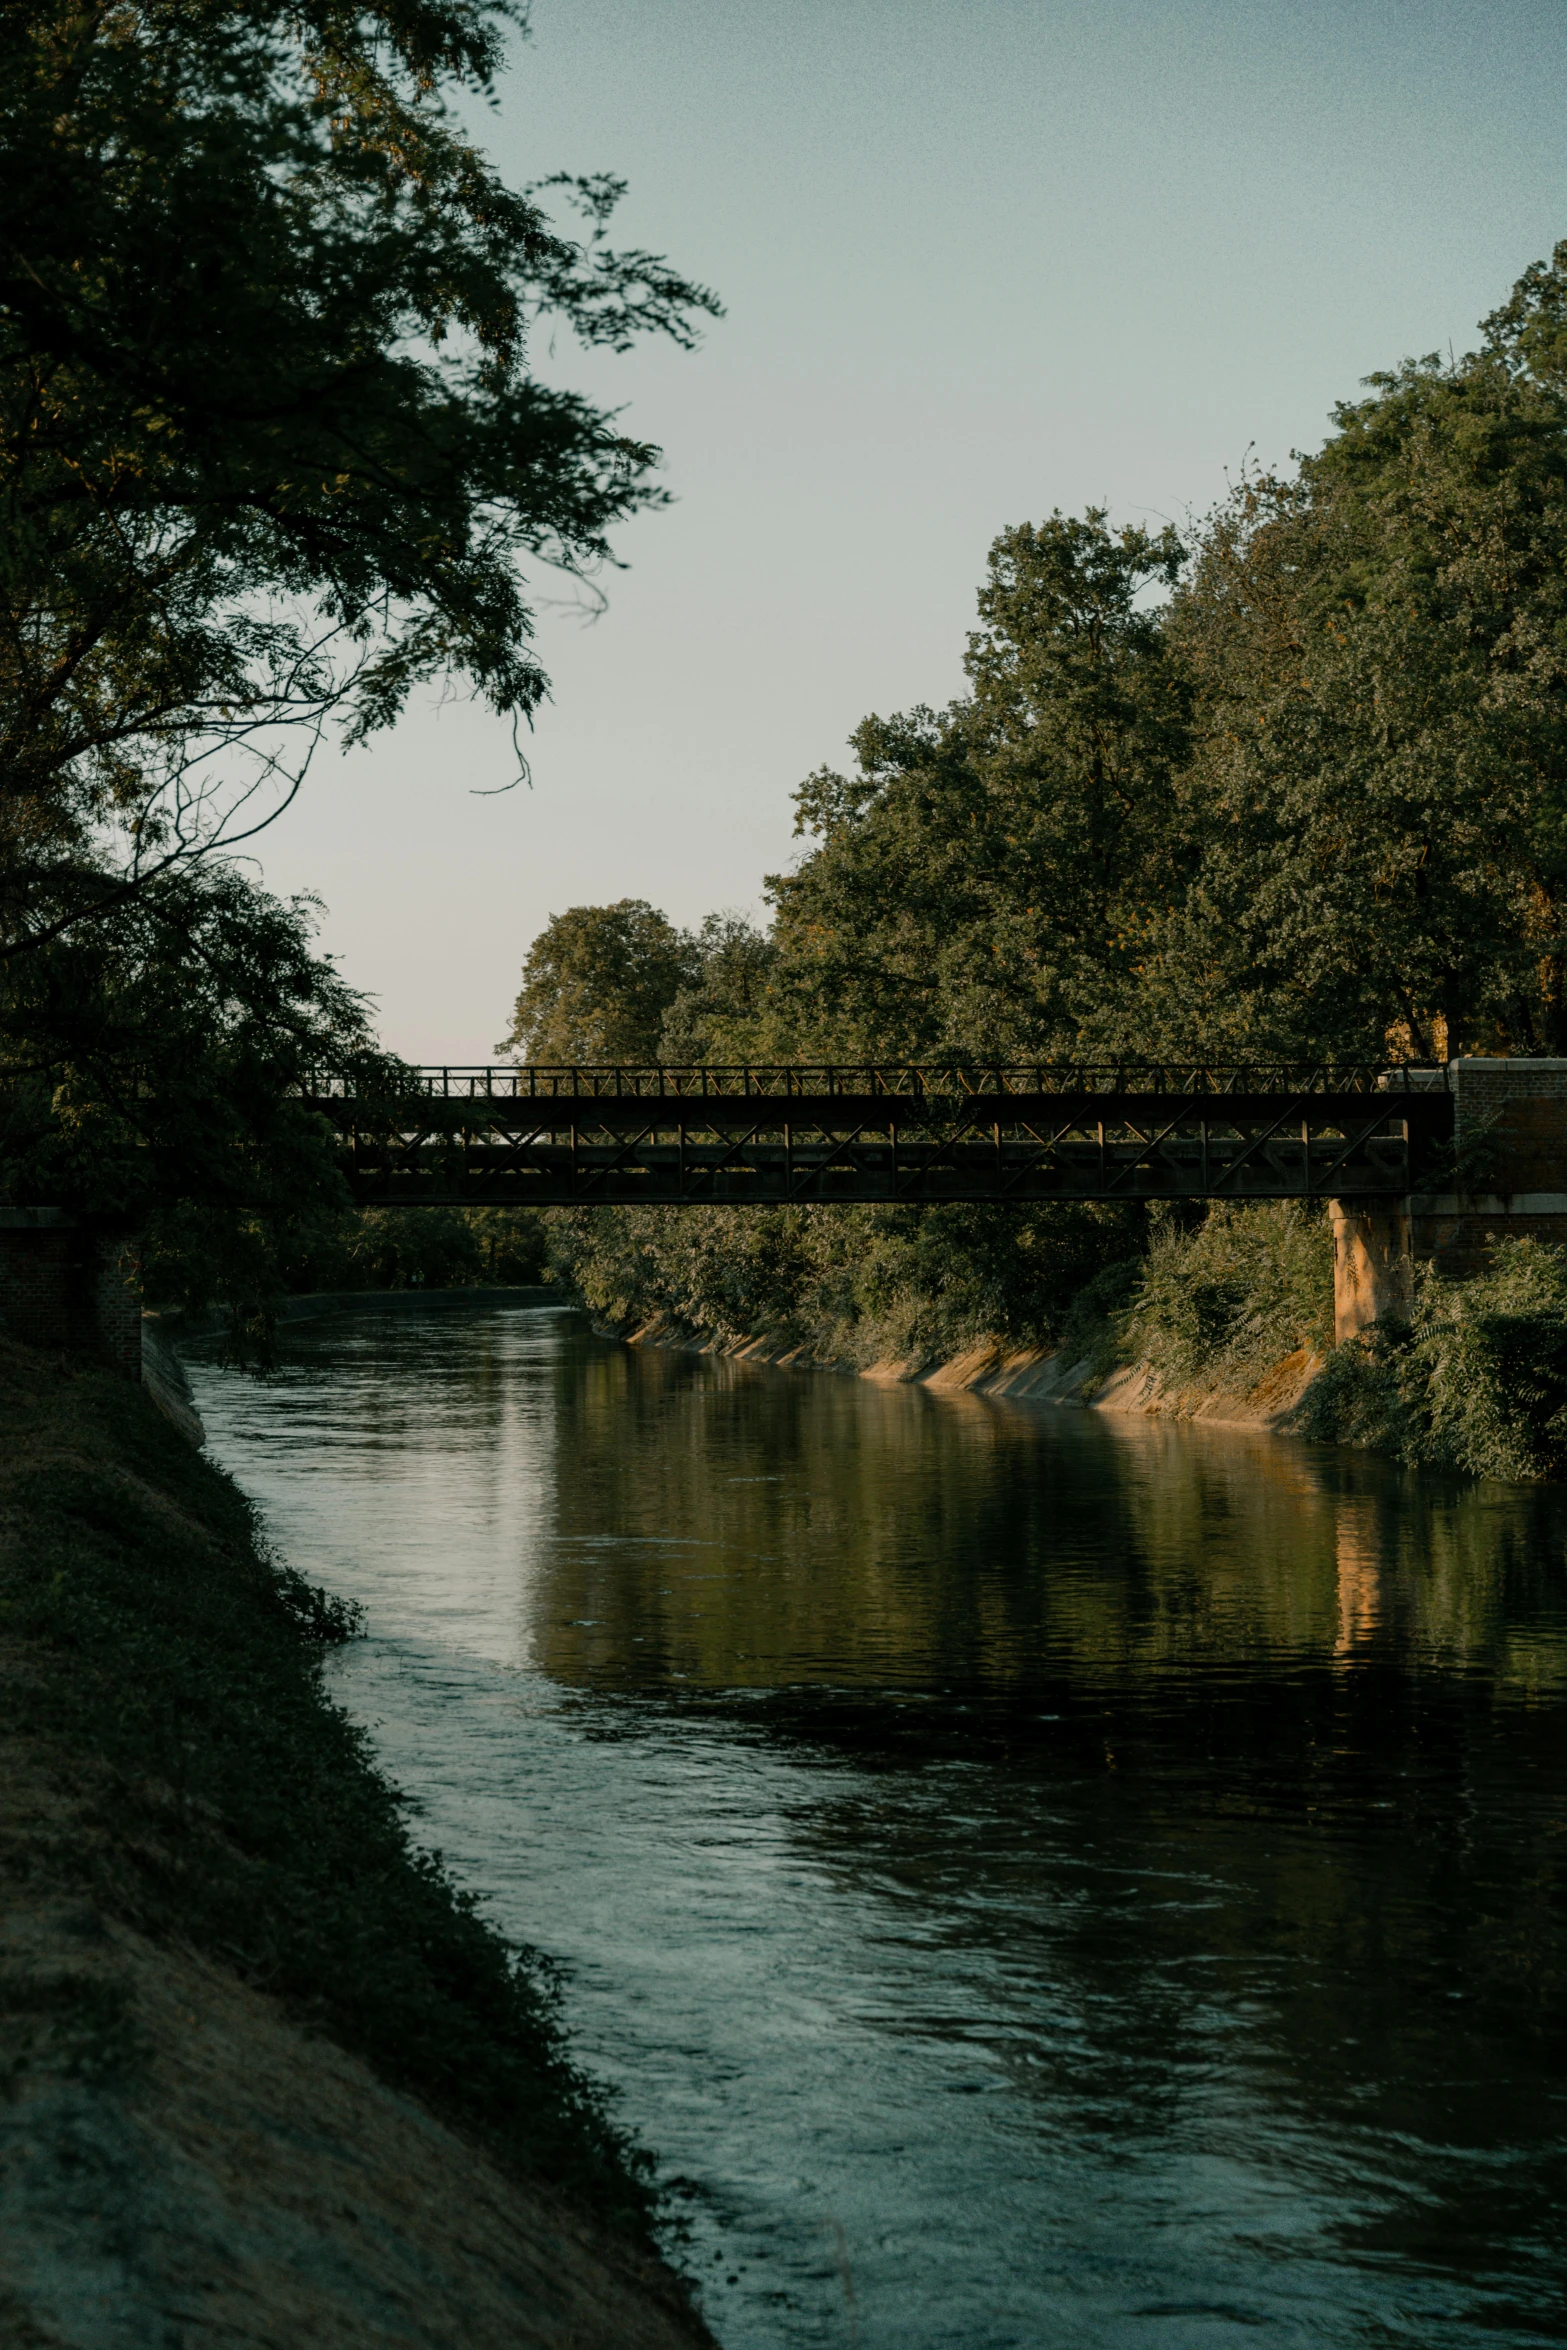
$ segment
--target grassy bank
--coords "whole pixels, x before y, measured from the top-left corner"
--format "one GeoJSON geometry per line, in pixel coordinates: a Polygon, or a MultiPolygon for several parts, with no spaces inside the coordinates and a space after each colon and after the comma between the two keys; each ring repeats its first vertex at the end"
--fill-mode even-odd
{"type": "MultiPolygon", "coordinates": [[[[355,1629],[348,1613],[269,1554],[243,1495],[174,1433],[140,1392],[104,1375],[0,1343],[0,1672],[4,1742],[55,1788],[76,1822],[68,1836],[34,1835],[6,1848],[14,1885],[57,1879],[71,1910],[235,1977],[308,2032],[347,2052],[509,2176],[536,2183],[630,2247],[647,2247],[655,2203],[645,2162],[616,2127],[565,2047],[546,1965],[500,1939],[433,1857],[411,1841],[400,1796],[376,1768],[365,1739],[323,1689],[322,1658],[355,1629]]],[[[54,1964],[3,1976],[11,2091],[31,2072],[133,2081],[144,2058],[133,2008],[99,1975],[54,1964]]]]}

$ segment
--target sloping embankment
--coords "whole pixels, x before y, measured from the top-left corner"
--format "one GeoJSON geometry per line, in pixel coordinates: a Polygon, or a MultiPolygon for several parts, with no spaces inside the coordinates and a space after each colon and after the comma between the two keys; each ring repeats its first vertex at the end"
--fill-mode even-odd
{"type": "Polygon", "coordinates": [[[165,2350],[186,2342],[244,2350],[693,2350],[711,2340],[649,2237],[650,2198],[637,2163],[570,2062],[537,1971],[513,1956],[407,1839],[397,1798],[320,1684],[319,1659],[343,1622],[260,1549],[243,1498],[159,1417],[147,1398],[114,1379],[0,1343],[0,2339],[23,2350],[165,2350]]]}
{"type": "Polygon", "coordinates": [[[622,1334],[629,1344],[677,1347],[779,1366],[828,1369],[887,1383],[916,1383],[938,1391],[967,1392],[1118,1413],[1177,1417],[1216,1426],[1279,1428],[1287,1421],[1321,1368],[1322,1358],[1303,1348],[1253,1374],[1200,1380],[1173,1389],[1146,1363],[1121,1366],[1105,1377],[1097,1375],[1091,1360],[1072,1361],[1064,1355],[984,1344],[942,1362],[882,1361],[863,1366],[815,1360],[805,1348],[783,1346],[762,1338],[727,1345],[695,1338],[664,1322],[654,1321],[622,1334]]]}

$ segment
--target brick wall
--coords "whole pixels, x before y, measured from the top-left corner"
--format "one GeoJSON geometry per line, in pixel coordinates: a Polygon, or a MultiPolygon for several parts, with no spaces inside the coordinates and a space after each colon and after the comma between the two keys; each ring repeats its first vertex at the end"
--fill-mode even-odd
{"type": "Polygon", "coordinates": [[[1415,1260],[1428,1262],[1443,1279],[1463,1280],[1475,1277],[1491,1268],[1493,1243],[1501,1238],[1528,1238],[1556,1245],[1567,1243],[1567,1213],[1515,1213],[1482,1209],[1413,1215],[1410,1219],[1411,1251],[1415,1260]]]}
{"type": "Polygon", "coordinates": [[[142,1313],[141,1251],[139,1239],[121,1234],[97,1237],[94,1299],[97,1351],[121,1374],[138,1382],[141,1375],[142,1313]]]}
{"type": "Polygon", "coordinates": [[[93,1356],[133,1379],[140,1378],[141,1312],[139,1246],[124,1235],[105,1235],[83,1227],[57,1210],[0,1210],[0,1328],[15,1339],[46,1350],[93,1356]]]}
{"type": "Polygon", "coordinates": [[[1498,1194],[1567,1191],[1567,1060],[1463,1059],[1450,1065],[1455,1101],[1455,1137],[1460,1148],[1483,1140],[1487,1147],[1484,1189],[1498,1194]]]}

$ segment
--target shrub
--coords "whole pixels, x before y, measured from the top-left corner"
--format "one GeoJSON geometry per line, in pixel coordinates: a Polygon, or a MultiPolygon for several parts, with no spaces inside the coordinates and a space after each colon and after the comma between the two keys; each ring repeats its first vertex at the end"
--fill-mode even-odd
{"type": "Polygon", "coordinates": [[[1184,1229],[1168,1211],[1156,1222],[1140,1285],[1122,1324],[1125,1351],[1145,1357],[1171,1388],[1199,1379],[1243,1376],[1304,1347],[1324,1350],[1331,1344],[1333,1304],[1332,1237],[1322,1210],[1304,1202],[1216,1203],[1199,1226],[1184,1229]]]}
{"type": "Polygon", "coordinates": [[[731,1345],[756,1336],[806,1348],[817,1360],[865,1364],[877,1359],[934,1359],[988,1340],[1040,1346],[1058,1339],[1078,1293],[1109,1261],[1123,1261],[1142,1232],[1142,1211],[1085,1202],[1017,1209],[952,1203],[917,1207],[821,1204],[784,1207],[697,1207],[563,1211],[550,1216],[555,1269],[604,1320],[620,1325],[660,1315],[703,1339],[731,1345]]]}
{"type": "Polygon", "coordinates": [[[541,1215],[526,1208],[389,1207],[367,1209],[347,1217],[321,1235],[284,1268],[287,1286],[295,1291],[430,1288],[532,1284],[544,1279],[549,1242],[541,1215]]]}
{"type": "Polygon", "coordinates": [[[1491,1272],[1467,1283],[1449,1284],[1424,1269],[1417,1279],[1413,1319],[1407,1328],[1381,1329],[1336,1351],[1296,1414],[1303,1435],[1388,1449],[1409,1460],[1517,1482],[1567,1475],[1567,1249],[1523,1239],[1499,1242],[1491,1272]]]}

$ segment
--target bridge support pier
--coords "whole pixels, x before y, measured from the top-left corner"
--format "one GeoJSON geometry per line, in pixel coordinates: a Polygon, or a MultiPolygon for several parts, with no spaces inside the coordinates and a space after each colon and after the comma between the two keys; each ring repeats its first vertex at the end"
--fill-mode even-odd
{"type": "Polygon", "coordinates": [[[1414,1307],[1410,1219],[1402,1204],[1372,1207],[1350,1201],[1331,1200],[1328,1206],[1334,1241],[1334,1341],[1340,1345],[1383,1320],[1408,1320],[1414,1307]]]}
{"type": "Polygon", "coordinates": [[[1441,1279],[1464,1280],[1489,1271],[1497,1241],[1511,1237],[1567,1246],[1567,1061],[1472,1057],[1451,1062],[1447,1080],[1454,1101],[1454,1141],[1471,1159],[1469,1182],[1495,1188],[1419,1193],[1399,1202],[1330,1201],[1335,1270],[1335,1341],[1341,1343],[1384,1319],[1408,1318],[1413,1302],[1413,1261],[1426,1262],[1441,1279]]]}

